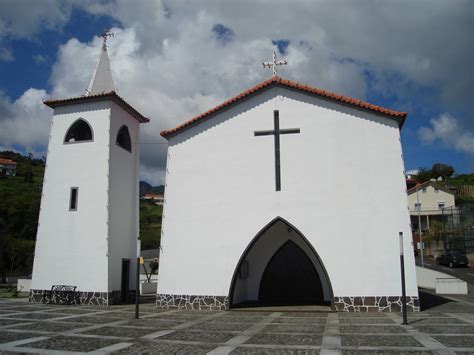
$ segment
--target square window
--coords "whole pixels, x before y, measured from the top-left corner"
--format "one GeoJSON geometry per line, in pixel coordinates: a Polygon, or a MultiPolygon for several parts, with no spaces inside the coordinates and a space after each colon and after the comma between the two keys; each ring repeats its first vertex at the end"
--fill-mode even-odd
{"type": "Polygon", "coordinates": [[[69,210],[71,211],[75,211],[77,210],[78,194],[78,187],[71,187],[70,193],[70,197],[69,210]]]}
{"type": "Polygon", "coordinates": [[[416,211],[421,211],[421,203],[415,203],[414,206],[416,211]]]}
{"type": "Polygon", "coordinates": [[[445,208],[445,203],[443,202],[438,202],[438,209],[443,210],[441,209],[445,208]]]}
{"type": "Polygon", "coordinates": [[[422,193],[426,193],[427,192],[427,188],[425,186],[422,190],[422,193]]]}

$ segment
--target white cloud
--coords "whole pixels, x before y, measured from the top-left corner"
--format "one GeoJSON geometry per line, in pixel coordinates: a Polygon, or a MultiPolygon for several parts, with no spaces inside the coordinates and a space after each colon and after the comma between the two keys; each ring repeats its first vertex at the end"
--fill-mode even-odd
{"type": "Polygon", "coordinates": [[[49,30],[59,29],[69,20],[73,2],[57,0],[2,0],[0,3],[0,38],[7,36],[14,38],[31,38],[42,29],[51,29],[49,30]]]}
{"type": "Polygon", "coordinates": [[[24,94],[15,101],[11,102],[4,96],[0,96],[0,141],[4,148],[12,149],[12,145],[21,145],[25,147],[27,151],[43,155],[43,151],[36,151],[39,145],[46,147],[49,133],[51,118],[51,110],[42,104],[42,101],[48,96],[44,90],[28,89],[24,94]]]}
{"type": "Polygon", "coordinates": [[[47,62],[47,57],[44,56],[40,54],[37,54],[32,57],[34,62],[39,65],[46,64],[47,62]]]}
{"type": "MultiPolygon", "coordinates": [[[[2,36],[30,38],[43,29],[59,29],[67,23],[73,7],[77,6],[94,15],[107,15],[118,21],[124,29],[113,29],[116,35],[109,43],[112,71],[119,94],[144,114],[152,118],[151,123],[142,126],[142,143],[164,143],[159,131],[172,127],[270,76],[270,71],[261,69],[261,62],[269,60],[275,47],[271,40],[289,39],[287,58],[289,65],[278,70],[282,77],[363,99],[368,92],[367,69],[374,77],[378,93],[408,100],[413,86],[436,88],[436,98],[445,105],[447,113],[469,108],[474,78],[469,74],[474,57],[470,36],[472,30],[469,9],[471,5],[468,0],[417,2],[402,0],[395,2],[298,1],[268,0],[216,1],[197,2],[183,1],[148,1],[137,3],[127,0],[105,1],[28,1],[13,2],[4,0],[0,5],[0,45],[2,36]],[[211,30],[219,23],[233,33],[224,45],[211,30]]],[[[101,41],[97,38],[87,44],[73,38],[59,48],[50,79],[52,97],[59,98],[81,95],[87,87],[100,53],[101,41]]],[[[156,171],[155,183],[162,180],[166,145],[143,144],[142,149],[142,174],[148,178],[156,171]]],[[[458,131],[473,129],[470,117],[459,115],[456,119],[458,131]]],[[[423,137],[443,140],[434,125],[421,130],[423,137]]],[[[15,102],[8,105],[19,119],[19,123],[30,120],[15,102]]]]}
{"type": "Polygon", "coordinates": [[[456,118],[447,113],[445,113],[438,117],[430,120],[431,127],[421,127],[418,132],[419,137],[424,144],[435,144],[438,140],[445,146],[465,153],[474,154],[474,135],[472,132],[461,129],[456,118]]]}
{"type": "Polygon", "coordinates": [[[0,61],[9,62],[10,62],[14,60],[14,57],[12,53],[9,49],[0,47],[0,61]]]}

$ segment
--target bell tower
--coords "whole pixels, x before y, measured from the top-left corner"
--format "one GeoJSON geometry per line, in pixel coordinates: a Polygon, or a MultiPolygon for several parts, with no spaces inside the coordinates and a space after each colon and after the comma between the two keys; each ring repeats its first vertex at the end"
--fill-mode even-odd
{"type": "MultiPolygon", "coordinates": [[[[150,121],[116,93],[111,71],[106,42],[111,33],[102,34],[104,40],[99,61],[85,95],[66,99],[50,100],[43,102],[54,110],[50,132],[38,228],[30,298],[30,302],[42,302],[54,285],[76,286],[76,303],[108,305],[132,301],[135,291],[135,272],[139,231],[138,181],[139,175],[139,125],[150,121]]],[[[63,302],[60,294],[51,302],[63,302]]]]}

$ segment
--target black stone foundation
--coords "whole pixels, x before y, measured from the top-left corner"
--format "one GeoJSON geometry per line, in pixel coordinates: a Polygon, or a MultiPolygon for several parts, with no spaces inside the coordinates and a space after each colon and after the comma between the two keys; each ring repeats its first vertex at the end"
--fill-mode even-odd
{"type": "MultiPolygon", "coordinates": [[[[402,296],[381,296],[353,297],[347,296],[349,297],[335,297],[335,309],[342,312],[401,312],[402,308],[402,296]]],[[[406,296],[407,306],[407,310],[410,312],[420,312],[420,307],[419,298],[412,296],[406,296]]]]}
{"type": "MultiPolygon", "coordinates": [[[[126,302],[121,302],[121,291],[101,292],[87,292],[77,291],[74,300],[73,304],[105,306],[128,303],[133,303],[135,300],[135,290],[130,290],[126,302]]],[[[62,304],[67,304],[66,298],[60,295],[56,295],[52,297],[51,301],[46,296],[51,290],[41,290],[33,289],[30,291],[29,302],[32,303],[39,303],[62,304]]]]}
{"type": "Polygon", "coordinates": [[[170,308],[175,309],[210,310],[225,310],[229,308],[229,302],[227,296],[205,296],[183,295],[157,294],[156,306],[159,308],[170,309],[170,308]]]}
{"type": "MultiPolygon", "coordinates": [[[[401,296],[378,296],[352,297],[335,297],[335,310],[342,312],[400,312],[402,307],[401,296]]],[[[157,294],[156,308],[173,309],[215,310],[225,310],[229,308],[229,301],[227,296],[205,296],[183,295],[157,294]]],[[[419,297],[407,296],[407,308],[409,312],[420,312],[419,297]]]]}

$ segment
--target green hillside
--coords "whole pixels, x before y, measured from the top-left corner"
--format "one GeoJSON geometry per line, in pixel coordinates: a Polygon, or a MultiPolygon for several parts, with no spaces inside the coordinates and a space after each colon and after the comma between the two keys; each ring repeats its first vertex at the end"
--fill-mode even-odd
{"type": "Polygon", "coordinates": [[[141,249],[144,250],[151,249],[155,249],[159,248],[160,242],[161,231],[162,213],[162,206],[155,205],[152,201],[148,200],[140,200],[140,227],[141,249]]]}
{"type": "Polygon", "coordinates": [[[451,178],[449,178],[449,185],[453,186],[470,185],[474,185],[474,173],[470,173],[472,174],[461,174],[451,178]]]}
{"type": "Polygon", "coordinates": [[[44,164],[43,160],[30,157],[25,157],[13,152],[0,152],[0,157],[8,158],[17,162],[17,176],[10,178],[6,178],[0,179],[0,256],[0,274],[27,274],[31,272],[36,234],[41,194],[42,182],[44,171],[44,164]]]}
{"type": "MultiPolygon", "coordinates": [[[[31,156],[25,157],[15,152],[0,152],[0,157],[11,159],[17,162],[17,176],[10,178],[0,178],[0,275],[27,275],[31,273],[32,267],[40,204],[42,184],[44,173],[44,161],[40,159],[35,159],[31,156]]],[[[140,233],[142,241],[142,249],[155,249],[159,247],[161,228],[162,207],[155,205],[149,201],[140,200],[140,233]]]]}

